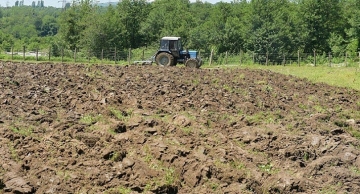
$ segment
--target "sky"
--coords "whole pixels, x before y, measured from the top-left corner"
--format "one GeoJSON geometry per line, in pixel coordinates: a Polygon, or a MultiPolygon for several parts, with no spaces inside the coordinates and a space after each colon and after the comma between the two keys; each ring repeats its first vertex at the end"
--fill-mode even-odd
{"type": "MultiPolygon", "coordinates": [[[[62,7],[62,3],[64,0],[43,0],[45,5],[45,6],[62,7]]],[[[14,6],[16,1],[17,0],[0,0],[0,3],[1,7],[6,7],[7,5],[10,6],[14,6]]],[[[211,3],[216,3],[221,1],[224,2],[230,2],[233,0],[203,0],[205,3],[205,1],[211,3]]],[[[28,0],[24,0],[24,5],[31,5],[33,1],[37,4],[38,0],[28,0]]],[[[111,2],[118,2],[118,0],[97,0],[101,3],[105,3],[110,1],[111,2]]],[[[190,0],[191,2],[195,2],[197,0],[190,0]]],[[[72,2],[72,0],[66,0],[68,2],[72,2]]]]}

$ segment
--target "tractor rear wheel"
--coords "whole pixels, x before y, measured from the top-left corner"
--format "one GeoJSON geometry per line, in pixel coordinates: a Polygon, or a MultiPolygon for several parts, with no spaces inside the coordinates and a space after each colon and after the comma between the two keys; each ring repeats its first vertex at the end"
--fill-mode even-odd
{"type": "Polygon", "coordinates": [[[164,52],[161,53],[156,56],[156,63],[161,66],[172,66],[174,63],[174,58],[171,54],[164,52]]]}
{"type": "Polygon", "coordinates": [[[199,68],[200,66],[199,61],[198,60],[194,58],[192,58],[188,59],[185,63],[186,68],[187,67],[194,68],[199,68]]]}

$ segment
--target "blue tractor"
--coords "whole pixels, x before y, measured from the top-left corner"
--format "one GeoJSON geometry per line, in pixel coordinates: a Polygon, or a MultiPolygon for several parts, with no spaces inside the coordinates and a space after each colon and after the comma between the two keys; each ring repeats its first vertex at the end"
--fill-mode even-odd
{"type": "Polygon", "coordinates": [[[199,55],[198,51],[186,50],[182,49],[181,38],[179,37],[163,37],[160,42],[160,48],[156,53],[153,58],[155,61],[157,65],[164,66],[174,66],[178,63],[182,63],[183,64],[187,67],[194,68],[198,68],[201,66],[202,62],[199,56],[199,55]]]}

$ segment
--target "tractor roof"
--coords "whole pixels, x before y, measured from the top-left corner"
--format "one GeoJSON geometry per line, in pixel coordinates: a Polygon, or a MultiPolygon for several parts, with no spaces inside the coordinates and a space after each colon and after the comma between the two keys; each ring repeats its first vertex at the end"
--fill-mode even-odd
{"type": "Polygon", "coordinates": [[[181,38],[179,37],[163,37],[162,40],[178,40],[181,38]]]}

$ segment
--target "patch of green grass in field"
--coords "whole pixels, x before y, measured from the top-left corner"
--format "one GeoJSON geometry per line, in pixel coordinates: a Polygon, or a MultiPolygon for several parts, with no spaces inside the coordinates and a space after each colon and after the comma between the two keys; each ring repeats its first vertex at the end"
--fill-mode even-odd
{"type": "Polygon", "coordinates": [[[81,123],[85,124],[90,125],[94,124],[99,121],[103,118],[102,115],[98,114],[100,115],[95,115],[87,114],[83,116],[80,119],[80,123],[81,123]]]}
{"type": "Polygon", "coordinates": [[[287,75],[291,75],[302,78],[306,78],[310,81],[316,83],[324,83],[335,86],[344,87],[360,90],[360,67],[331,67],[323,65],[316,66],[316,67],[308,65],[300,65],[302,66],[292,65],[283,66],[277,65],[269,65],[247,64],[249,65],[235,66],[221,66],[224,68],[243,68],[256,69],[269,70],[283,74],[287,75]]]}
{"type": "Polygon", "coordinates": [[[15,133],[17,133],[24,136],[30,136],[32,134],[33,130],[31,127],[25,128],[27,127],[19,127],[11,126],[10,129],[15,133]]]}

